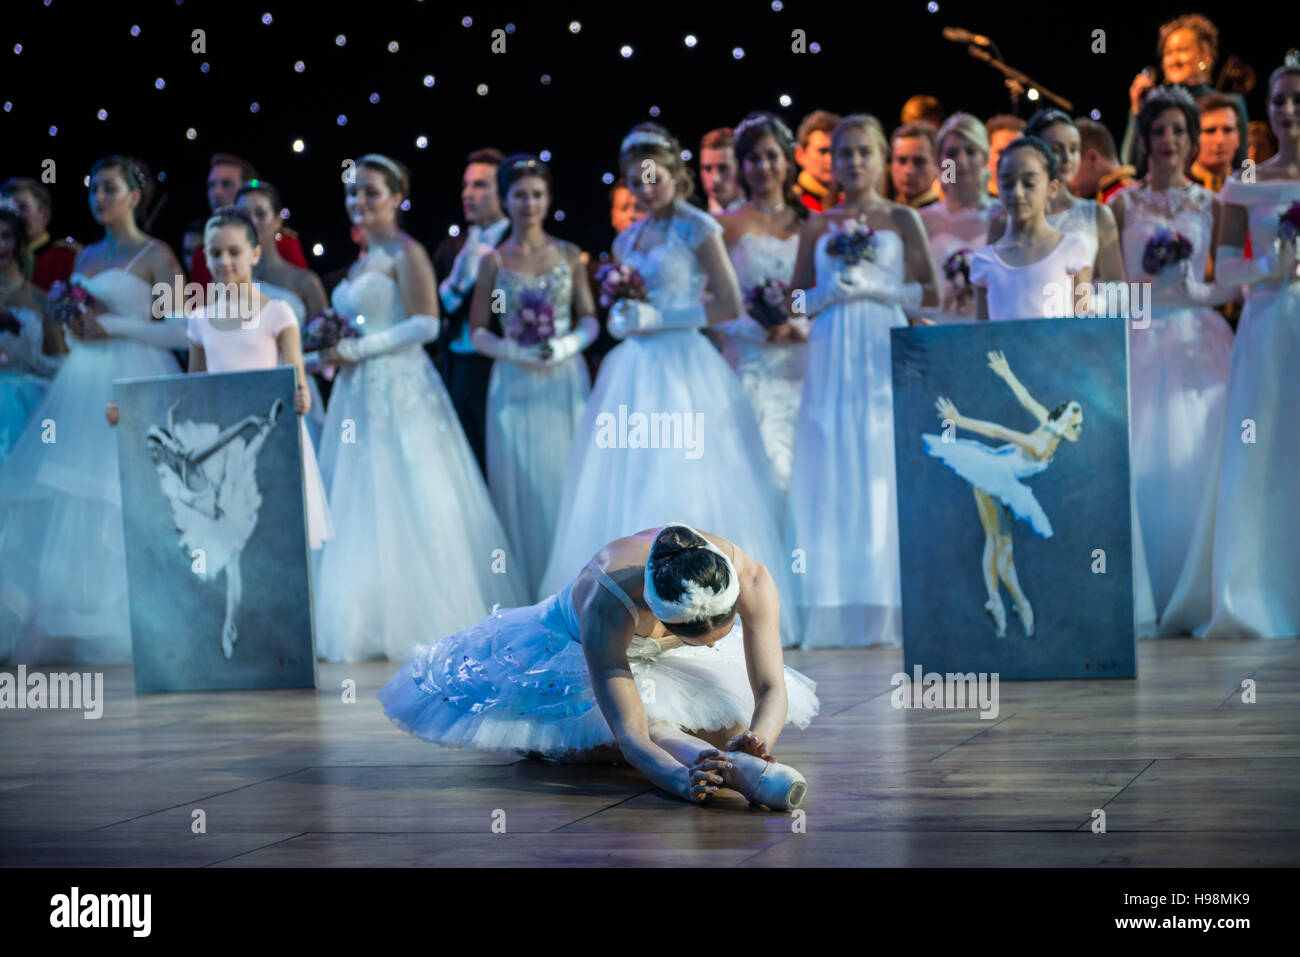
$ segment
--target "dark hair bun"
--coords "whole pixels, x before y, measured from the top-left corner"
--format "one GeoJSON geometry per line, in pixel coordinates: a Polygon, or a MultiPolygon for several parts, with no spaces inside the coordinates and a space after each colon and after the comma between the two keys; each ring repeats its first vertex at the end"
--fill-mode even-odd
{"type": "MultiPolygon", "coordinates": [[[[648,564],[655,592],[661,598],[670,602],[678,602],[686,591],[683,581],[689,581],[722,594],[731,584],[732,569],[725,557],[709,547],[706,539],[688,527],[681,525],[669,525],[662,529],[652,545],[648,564]]],[[[694,637],[705,634],[729,620],[734,613],[734,607],[724,613],[697,621],[666,623],[669,630],[681,636],[694,637]]]]}

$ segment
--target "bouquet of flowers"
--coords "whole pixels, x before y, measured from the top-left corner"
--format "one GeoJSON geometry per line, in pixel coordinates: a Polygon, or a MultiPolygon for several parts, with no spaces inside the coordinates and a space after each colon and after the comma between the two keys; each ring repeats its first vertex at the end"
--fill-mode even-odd
{"type": "Polygon", "coordinates": [[[964,247],[957,250],[947,257],[943,265],[943,272],[951,293],[951,298],[959,304],[973,296],[974,290],[970,283],[970,273],[972,249],[964,247]]]}
{"type": "Polygon", "coordinates": [[[754,287],[746,294],[745,305],[747,313],[761,324],[766,330],[783,324],[789,321],[790,317],[788,310],[790,287],[788,283],[775,279],[771,279],[754,287]]]}
{"type": "Polygon", "coordinates": [[[599,302],[602,307],[608,309],[621,299],[648,301],[648,295],[644,280],[636,269],[628,264],[617,265],[612,263],[601,265],[596,274],[596,280],[599,285],[599,302]]]}
{"type": "Polygon", "coordinates": [[[302,332],[302,353],[318,351],[334,347],[341,340],[347,338],[359,338],[362,333],[349,321],[330,308],[311,318],[304,324],[302,332]]]}
{"type": "Polygon", "coordinates": [[[1300,201],[1292,203],[1279,217],[1278,233],[1279,239],[1287,241],[1295,241],[1300,233],[1300,201]]]}
{"type": "Polygon", "coordinates": [[[827,244],[827,252],[842,261],[845,266],[852,266],[864,260],[874,262],[876,257],[877,242],[874,230],[861,221],[849,220],[837,229],[833,225],[834,234],[827,244]]]}
{"type": "Polygon", "coordinates": [[[508,317],[505,326],[506,336],[524,346],[540,345],[543,359],[549,358],[548,342],[555,334],[554,312],[553,308],[544,295],[534,290],[527,290],[521,296],[520,308],[508,317]]]}
{"type": "Polygon", "coordinates": [[[98,304],[89,291],[79,284],[55,281],[49,290],[47,313],[55,320],[65,325],[83,316],[93,308],[97,308],[98,304]]]}
{"type": "Polygon", "coordinates": [[[1169,228],[1162,226],[1157,228],[1146,244],[1143,255],[1143,269],[1148,275],[1157,276],[1166,268],[1177,264],[1191,256],[1192,244],[1188,239],[1180,234],[1172,232],[1169,228]]]}

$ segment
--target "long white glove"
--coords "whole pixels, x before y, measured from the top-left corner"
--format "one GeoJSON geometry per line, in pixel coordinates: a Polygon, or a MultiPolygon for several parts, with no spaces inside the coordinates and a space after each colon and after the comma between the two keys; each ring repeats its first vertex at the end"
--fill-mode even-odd
{"type": "Polygon", "coordinates": [[[583,316],[579,321],[578,328],[562,336],[554,337],[548,341],[550,352],[549,363],[559,363],[579,354],[595,341],[599,332],[599,324],[594,316],[583,316]]]}
{"type": "Polygon", "coordinates": [[[43,350],[43,322],[41,316],[33,310],[23,307],[8,310],[19,320],[20,334],[0,333],[0,340],[5,350],[36,374],[48,378],[53,376],[58,369],[64,357],[60,355],[46,355],[43,350]]]}
{"type": "Polygon", "coordinates": [[[920,305],[923,295],[923,287],[919,282],[903,283],[882,274],[865,274],[856,270],[842,270],[837,272],[832,283],[820,284],[805,292],[803,314],[812,317],[836,304],[862,298],[868,298],[905,308],[915,308],[920,305]]]}
{"type": "Polygon", "coordinates": [[[154,346],[182,351],[188,350],[190,344],[186,334],[188,321],[182,317],[171,317],[160,320],[142,320],[114,314],[101,314],[95,318],[101,328],[111,337],[128,339],[154,346]]]}
{"type": "Polygon", "coordinates": [[[437,340],[441,321],[436,317],[418,314],[379,332],[367,334],[360,338],[340,339],[335,348],[340,357],[352,362],[361,361],[414,345],[437,340]]]}
{"type": "Polygon", "coordinates": [[[508,361],[538,369],[546,364],[541,354],[542,348],[540,343],[527,346],[521,344],[516,340],[506,337],[499,337],[486,328],[476,328],[471,333],[471,342],[479,353],[494,359],[508,361]]]}
{"type": "Polygon", "coordinates": [[[492,247],[482,242],[483,228],[477,225],[471,225],[468,230],[465,242],[456,256],[450,273],[439,286],[440,297],[445,311],[449,313],[455,311],[472,292],[479,272],[481,260],[492,253],[492,247]]]}
{"type": "Polygon", "coordinates": [[[1190,261],[1185,259],[1180,262],[1178,278],[1175,288],[1175,294],[1188,304],[1194,306],[1212,306],[1221,305],[1237,298],[1240,292],[1239,286],[1231,284],[1222,284],[1217,281],[1207,284],[1196,274],[1190,261]]]}
{"type": "Polygon", "coordinates": [[[1221,284],[1238,285],[1251,285],[1283,279],[1282,272],[1285,265],[1286,254],[1280,257],[1272,252],[1258,254],[1249,259],[1244,256],[1244,248],[1238,247],[1220,246],[1217,252],[1215,267],[1216,281],[1221,284]]]}
{"type": "Polygon", "coordinates": [[[704,329],[709,325],[703,305],[683,309],[661,310],[645,301],[624,299],[616,302],[609,312],[607,327],[613,337],[623,339],[630,333],[677,329],[704,329]]]}

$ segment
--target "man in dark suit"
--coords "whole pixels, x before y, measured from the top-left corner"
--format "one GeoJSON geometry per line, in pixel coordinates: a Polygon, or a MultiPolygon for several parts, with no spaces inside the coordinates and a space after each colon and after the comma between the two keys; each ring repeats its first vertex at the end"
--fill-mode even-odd
{"type": "Polygon", "coordinates": [[[426,346],[443,379],[470,445],[485,476],[485,428],[487,391],[493,360],[476,352],[470,340],[469,311],[480,262],[505,236],[511,224],[502,211],[497,184],[497,171],[504,157],[498,149],[479,149],[469,154],[462,179],[461,196],[466,228],[444,238],[433,252],[433,264],[438,277],[442,320],[440,336],[435,342],[426,346]]]}

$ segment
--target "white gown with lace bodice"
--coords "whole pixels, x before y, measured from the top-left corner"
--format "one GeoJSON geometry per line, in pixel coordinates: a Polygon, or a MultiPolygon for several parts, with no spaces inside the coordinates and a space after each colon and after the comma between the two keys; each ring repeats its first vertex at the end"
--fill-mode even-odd
{"type": "Polygon", "coordinates": [[[318,656],[332,661],[403,657],[418,641],[466,628],[498,606],[519,605],[526,596],[515,560],[445,388],[421,344],[436,333],[425,317],[406,317],[398,283],[384,270],[386,254],[376,249],[366,257],[366,270],[341,281],[332,294],[334,308],[342,317],[364,317],[365,338],[375,336],[383,351],[340,368],[335,380],[322,437],[320,464],[335,534],[317,556],[313,584],[318,656]]]}
{"type": "Polygon", "coordinates": [[[1150,283],[1151,313],[1149,326],[1141,319],[1129,322],[1131,468],[1140,532],[1159,634],[1186,634],[1206,622],[1191,620],[1178,608],[1208,607],[1210,580],[1201,576],[1189,580],[1171,616],[1170,601],[1187,562],[1197,511],[1207,484],[1212,484],[1211,466],[1214,440],[1222,431],[1233,340],[1232,331],[1222,316],[1209,307],[1193,307],[1175,292],[1180,270],[1173,266],[1152,277],[1142,267],[1147,243],[1162,226],[1186,237],[1192,245],[1191,264],[1196,278],[1204,276],[1213,239],[1214,195],[1197,185],[1158,191],[1141,184],[1123,191],[1124,226],[1121,241],[1125,271],[1129,281],[1150,283]]]}
{"type": "Polygon", "coordinates": [[[1083,241],[1086,247],[1089,266],[1094,269],[1099,249],[1099,237],[1097,223],[1099,204],[1096,200],[1076,198],[1072,206],[1060,212],[1047,214],[1046,219],[1049,225],[1058,230],[1076,235],[1083,241]]]}
{"type": "MultiPolygon", "coordinates": [[[[807,556],[806,574],[797,575],[807,646],[856,646],[901,643],[901,591],[896,501],[890,329],[908,324],[900,307],[862,298],[835,304],[815,316],[796,438],[794,470],[788,498],[787,545],[807,556]]],[[[877,230],[878,246],[876,262],[863,261],[850,268],[868,273],[881,271],[900,284],[904,276],[904,246],[896,231],[877,230]]],[[[815,250],[816,285],[833,284],[841,262],[827,252],[830,232],[818,238],[815,250]]]]}
{"type": "MultiPolygon", "coordinates": [[[[81,341],[68,335],[69,351],[48,391],[0,471],[0,661],[10,646],[14,663],[126,663],[132,659],[116,433],[104,417],[114,380],[176,374],[182,369],[170,350],[126,338],[81,341]]],[[[114,267],[90,276],[73,274],[72,281],[85,287],[112,317],[148,324],[152,316],[151,285],[128,269],[114,267]]]]}
{"type": "MultiPolygon", "coordinates": [[[[1209,470],[1212,478],[1202,499],[1187,565],[1172,602],[1182,602],[1185,590],[1197,594],[1196,581],[1210,580],[1210,607],[1187,600],[1186,620],[1203,623],[1193,633],[1207,637],[1300,637],[1300,499],[1297,495],[1300,455],[1296,417],[1300,395],[1300,281],[1269,281],[1251,287],[1238,325],[1231,362],[1223,427],[1213,442],[1209,470]]],[[[1280,214],[1300,200],[1300,180],[1262,180],[1248,184],[1232,178],[1218,196],[1221,203],[1245,209],[1254,258],[1275,252],[1280,214]]],[[[1221,275],[1228,265],[1223,261],[1215,266],[1221,275]]]]}
{"type": "Polygon", "coordinates": [[[737,377],[700,331],[708,324],[702,298],[707,282],[696,249],[721,227],[707,214],[678,200],[663,240],[644,251],[635,248],[637,238],[655,222],[649,216],[620,233],[612,247],[616,258],[635,267],[644,279],[651,304],[679,327],[628,337],[605,357],[570,449],[555,541],[539,593],[552,595],[572,580],[594,553],[612,540],[672,521],[682,521],[733,541],[768,567],[782,600],[782,643],[795,644],[800,630],[792,605],[792,577],[780,534],[781,499],[750,404],[737,377]]]}
{"type": "Polygon", "coordinates": [[[974,291],[960,298],[957,294],[958,284],[949,282],[944,274],[944,268],[948,258],[961,249],[967,249],[972,252],[987,245],[989,224],[1001,206],[991,199],[981,207],[951,211],[943,201],[933,203],[918,210],[929,240],[931,252],[939,272],[939,277],[943,293],[941,307],[944,312],[974,319],[974,291]]]}
{"type": "MultiPolygon", "coordinates": [[[[578,353],[561,362],[536,368],[500,359],[493,363],[489,383],[486,416],[486,455],[488,480],[493,502],[514,548],[530,599],[536,596],[554,540],[570,442],[581,417],[591,385],[585,358],[578,353]]],[[[552,307],[556,337],[572,332],[573,276],[566,260],[538,276],[529,276],[498,266],[496,288],[504,292],[504,317],[516,313],[526,292],[543,297],[552,307]]]]}
{"type": "MultiPolygon", "coordinates": [[[[727,324],[727,336],[723,350],[724,356],[739,376],[752,405],[767,454],[782,493],[788,488],[794,453],[794,438],[807,355],[807,342],[773,343],[767,341],[766,329],[753,317],[743,314],[727,324]]],[[[784,239],[766,234],[747,233],[728,250],[744,297],[756,287],[773,279],[789,283],[792,279],[799,238],[798,232],[784,239]]],[[[804,316],[790,320],[807,334],[811,324],[804,316]]]]}

